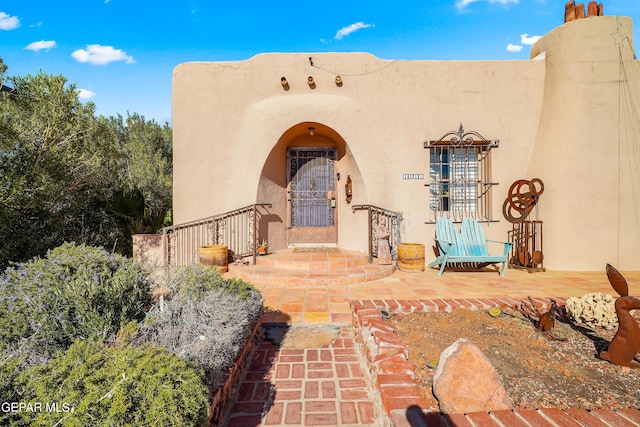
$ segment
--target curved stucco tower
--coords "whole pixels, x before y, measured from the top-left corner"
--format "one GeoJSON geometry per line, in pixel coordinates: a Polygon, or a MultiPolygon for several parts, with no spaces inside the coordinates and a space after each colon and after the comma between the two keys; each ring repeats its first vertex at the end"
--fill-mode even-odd
{"type": "Polygon", "coordinates": [[[566,23],[541,38],[532,49],[531,57],[544,55],[545,77],[542,111],[539,128],[528,169],[528,177],[540,177],[545,183],[545,191],[540,203],[540,219],[544,221],[544,236],[554,236],[545,240],[545,266],[551,269],[570,270],[585,270],[604,269],[607,262],[625,270],[640,270],[640,130],[636,108],[640,106],[640,64],[634,59],[632,20],[626,17],[607,16],[587,18],[566,23]]]}

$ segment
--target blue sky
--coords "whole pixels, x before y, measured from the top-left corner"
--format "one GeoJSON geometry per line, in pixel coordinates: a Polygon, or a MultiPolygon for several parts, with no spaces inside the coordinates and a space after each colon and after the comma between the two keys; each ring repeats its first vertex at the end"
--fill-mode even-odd
{"type": "MultiPolygon", "coordinates": [[[[0,56],[8,66],[10,76],[43,73],[65,76],[82,91],[80,95],[96,104],[97,113],[109,116],[137,112],[160,123],[171,122],[171,80],[173,69],[182,62],[243,60],[264,52],[367,52],[384,59],[487,60],[528,60],[531,45],[538,37],[563,24],[565,0],[445,0],[353,1],[293,2],[198,0],[189,1],[75,0],[56,2],[49,0],[13,0],[0,2],[0,56]]],[[[640,36],[640,0],[609,0],[604,3],[604,15],[630,16],[634,19],[636,43],[640,36]]]]}

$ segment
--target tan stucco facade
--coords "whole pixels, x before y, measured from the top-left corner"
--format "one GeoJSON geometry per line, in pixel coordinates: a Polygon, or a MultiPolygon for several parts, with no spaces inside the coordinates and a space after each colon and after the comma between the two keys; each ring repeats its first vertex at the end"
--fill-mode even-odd
{"type": "Polygon", "coordinates": [[[436,227],[430,223],[428,184],[429,154],[422,144],[459,127],[479,132],[488,139],[500,139],[499,147],[492,150],[491,179],[499,184],[490,190],[493,221],[484,225],[489,239],[506,240],[511,224],[503,218],[502,207],[511,184],[518,179],[542,178],[546,187],[535,212],[544,223],[544,264],[547,269],[572,270],[602,270],[607,261],[624,270],[640,270],[640,156],[637,114],[628,105],[640,105],[640,62],[634,59],[632,21],[624,17],[594,17],[566,23],[547,34],[533,46],[530,61],[403,61],[383,60],[365,53],[262,54],[241,62],[187,62],[176,67],[173,78],[174,171],[174,221],[179,224],[256,203],[272,203],[272,210],[260,226],[272,249],[284,248],[291,244],[287,221],[287,146],[334,146],[337,152],[335,172],[341,174],[335,190],[336,206],[337,246],[366,252],[368,245],[367,217],[363,212],[352,213],[351,205],[370,204],[403,213],[403,241],[420,242],[431,248],[436,227]],[[344,197],[346,176],[351,177],[354,195],[349,205],[344,197]],[[425,179],[404,179],[403,174],[423,174],[425,179]],[[630,101],[620,93],[632,93],[630,101]],[[307,84],[311,75],[315,85],[307,84]],[[280,84],[284,76],[289,85],[280,84]]]}

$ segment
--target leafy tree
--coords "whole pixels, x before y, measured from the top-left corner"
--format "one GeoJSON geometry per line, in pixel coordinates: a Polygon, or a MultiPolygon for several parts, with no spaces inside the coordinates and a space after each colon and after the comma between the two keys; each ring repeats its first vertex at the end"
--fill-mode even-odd
{"type": "Polygon", "coordinates": [[[43,74],[5,78],[7,67],[0,58],[0,79],[11,85],[13,90],[0,92],[0,243],[0,267],[6,266],[10,261],[25,261],[67,241],[114,248],[125,254],[131,253],[131,233],[155,232],[170,219],[171,199],[171,130],[168,124],[161,126],[137,114],[113,117],[95,116],[95,104],[80,102],[76,85],[68,83],[66,77],[43,74]]]}
{"type": "Polygon", "coordinates": [[[154,121],[146,121],[144,117],[136,113],[127,115],[126,119],[120,115],[108,119],[108,126],[116,135],[120,152],[119,156],[121,175],[111,201],[110,208],[120,222],[121,228],[124,232],[125,241],[130,245],[130,235],[134,233],[154,232],[162,227],[170,224],[172,196],[172,132],[168,124],[161,126],[154,121]]]}
{"type": "Polygon", "coordinates": [[[92,244],[99,244],[109,241],[113,230],[103,208],[111,183],[116,175],[112,159],[116,153],[108,138],[108,129],[95,120],[93,103],[80,103],[75,85],[68,85],[65,77],[39,74],[35,76],[13,77],[10,80],[16,93],[3,93],[0,99],[0,121],[5,125],[0,148],[0,239],[4,244],[0,251],[0,263],[5,265],[8,260],[23,260],[68,240],[77,240],[92,244]]]}

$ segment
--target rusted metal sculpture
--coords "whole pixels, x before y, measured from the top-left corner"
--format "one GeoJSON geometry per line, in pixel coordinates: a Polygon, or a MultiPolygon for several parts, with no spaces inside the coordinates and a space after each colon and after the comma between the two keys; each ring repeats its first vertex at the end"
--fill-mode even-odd
{"type": "Polygon", "coordinates": [[[538,319],[535,322],[537,331],[541,332],[547,338],[551,340],[562,341],[566,341],[566,339],[557,337],[550,332],[555,326],[555,321],[561,314],[563,307],[559,306],[555,300],[551,300],[551,305],[548,311],[542,313],[538,310],[536,305],[532,298],[528,296],[528,300],[521,300],[520,310],[528,319],[538,319]]]}
{"type": "Polygon", "coordinates": [[[527,220],[530,213],[536,205],[541,195],[544,191],[544,185],[541,179],[535,178],[531,180],[525,180],[523,179],[515,181],[511,186],[508,193],[509,195],[505,202],[503,212],[505,217],[509,222],[518,223],[527,220]]]}
{"type": "Polygon", "coordinates": [[[509,194],[503,205],[503,213],[506,219],[513,224],[512,230],[509,234],[509,239],[513,244],[509,267],[514,268],[526,269],[530,272],[535,271],[546,271],[542,265],[544,257],[542,250],[542,221],[528,219],[529,215],[537,204],[544,190],[544,185],[541,179],[535,178],[531,180],[517,180],[510,186],[509,194]]]}
{"type": "Polygon", "coordinates": [[[628,285],[625,279],[621,273],[611,265],[607,264],[606,269],[607,276],[612,287],[620,296],[615,303],[615,310],[618,318],[619,326],[616,334],[610,343],[606,351],[601,351],[599,355],[602,359],[617,365],[633,368],[640,368],[640,361],[635,357],[640,351],[640,328],[634,317],[630,313],[631,310],[640,309],[640,299],[632,296],[628,296],[628,285]]]}
{"type": "Polygon", "coordinates": [[[539,320],[537,328],[538,332],[546,332],[550,330],[555,327],[555,322],[560,308],[557,304],[555,300],[551,300],[551,307],[547,312],[543,313],[539,320]]]}

